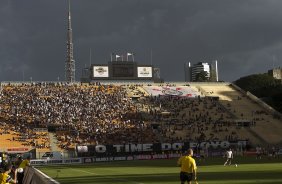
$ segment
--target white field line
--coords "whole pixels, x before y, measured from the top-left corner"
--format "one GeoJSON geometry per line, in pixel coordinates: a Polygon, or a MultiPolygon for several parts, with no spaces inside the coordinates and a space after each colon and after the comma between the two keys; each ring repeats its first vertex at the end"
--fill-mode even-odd
{"type": "Polygon", "coordinates": [[[94,175],[100,175],[98,174],[93,172],[85,171],[86,170],[77,169],[69,168],[72,170],[81,172],[94,175]]]}
{"type": "Polygon", "coordinates": [[[113,179],[127,182],[132,182],[134,184],[144,184],[142,183],[130,180],[121,179],[113,177],[110,177],[99,174],[92,172],[86,171],[79,169],[74,169],[70,168],[71,170],[78,171],[89,174],[96,175],[104,176],[104,178],[113,178],[113,179]]]}

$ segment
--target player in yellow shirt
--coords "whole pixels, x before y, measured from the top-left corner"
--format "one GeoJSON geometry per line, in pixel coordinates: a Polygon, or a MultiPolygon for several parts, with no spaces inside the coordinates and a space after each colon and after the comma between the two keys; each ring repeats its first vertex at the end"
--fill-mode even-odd
{"type": "Polygon", "coordinates": [[[4,168],[4,172],[2,173],[0,173],[0,184],[15,184],[16,182],[16,176],[17,174],[15,170],[15,178],[14,181],[10,175],[9,176],[10,171],[11,173],[12,165],[8,164],[9,165],[5,165],[4,168]]]}
{"type": "Polygon", "coordinates": [[[192,159],[193,154],[193,150],[192,149],[188,149],[187,151],[187,155],[180,157],[177,163],[181,167],[180,178],[181,184],[185,184],[186,180],[188,184],[191,184],[191,180],[192,182],[193,178],[196,182],[196,169],[197,171],[196,163],[194,159],[193,157],[192,159]]]}

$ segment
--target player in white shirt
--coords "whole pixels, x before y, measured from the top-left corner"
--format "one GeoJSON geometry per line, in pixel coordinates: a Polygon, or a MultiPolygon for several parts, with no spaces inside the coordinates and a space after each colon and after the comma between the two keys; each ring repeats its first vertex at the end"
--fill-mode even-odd
{"type": "Polygon", "coordinates": [[[262,157],[262,148],[259,146],[257,146],[256,149],[256,159],[261,159],[262,157]]]}
{"type": "Polygon", "coordinates": [[[227,159],[225,163],[224,162],[224,166],[228,165],[226,164],[231,165],[231,162],[233,158],[233,153],[231,148],[228,150],[227,150],[225,154],[227,159]]]}

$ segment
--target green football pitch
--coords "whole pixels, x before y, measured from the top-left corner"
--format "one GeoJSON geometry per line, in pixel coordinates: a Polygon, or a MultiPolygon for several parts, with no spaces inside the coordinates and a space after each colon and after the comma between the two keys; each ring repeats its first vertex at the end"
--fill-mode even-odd
{"type": "MultiPolygon", "coordinates": [[[[180,168],[176,166],[176,162],[175,158],[170,160],[130,161],[125,161],[107,162],[90,164],[78,165],[50,166],[39,167],[40,170],[62,184],[88,184],[92,183],[99,184],[113,184],[111,183],[120,184],[175,184],[179,183],[179,172],[180,168]]],[[[222,158],[214,158],[203,161],[197,161],[198,167],[198,184],[259,184],[257,183],[265,184],[282,184],[282,159],[270,159],[265,158],[261,160],[257,160],[253,157],[241,158],[236,158],[234,163],[238,163],[238,168],[233,164],[230,166],[222,166],[225,160],[222,158]]]]}

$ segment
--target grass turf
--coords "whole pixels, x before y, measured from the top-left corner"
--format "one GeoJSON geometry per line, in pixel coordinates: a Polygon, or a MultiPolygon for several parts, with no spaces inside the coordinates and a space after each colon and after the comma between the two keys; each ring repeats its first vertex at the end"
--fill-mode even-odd
{"type": "MultiPolygon", "coordinates": [[[[176,165],[176,160],[172,159],[173,160],[127,161],[95,163],[94,164],[74,165],[48,166],[40,167],[39,169],[62,184],[74,184],[78,183],[83,184],[89,184],[93,183],[98,184],[108,184],[112,183],[121,184],[172,184],[179,183],[179,169],[176,165]]],[[[238,168],[233,165],[229,166],[222,166],[225,160],[222,158],[214,158],[203,161],[197,161],[198,167],[198,180],[199,184],[255,184],[259,183],[268,184],[282,184],[282,158],[269,160],[265,158],[261,160],[256,160],[253,157],[243,158],[237,158],[233,162],[238,164],[238,168]]]]}

